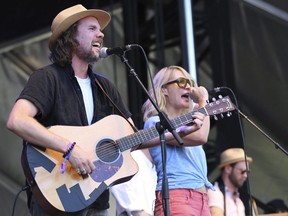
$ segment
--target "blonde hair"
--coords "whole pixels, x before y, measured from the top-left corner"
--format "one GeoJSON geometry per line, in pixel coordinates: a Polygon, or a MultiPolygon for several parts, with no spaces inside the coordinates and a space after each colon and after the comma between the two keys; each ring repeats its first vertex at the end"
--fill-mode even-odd
{"type": "MultiPolygon", "coordinates": [[[[184,77],[186,78],[194,81],[194,80],[188,72],[183,68],[179,66],[168,66],[170,67],[165,67],[161,69],[161,70],[157,72],[153,79],[153,83],[155,90],[156,97],[160,110],[164,112],[165,113],[167,113],[166,107],[166,103],[167,103],[165,95],[163,93],[162,89],[164,84],[165,84],[169,81],[172,76],[174,71],[177,70],[181,71],[184,77]]],[[[149,99],[147,100],[146,100],[142,107],[143,116],[143,120],[144,122],[149,118],[158,114],[157,110],[155,108],[149,99]]],[[[192,102],[188,109],[184,110],[182,114],[192,111],[193,106],[192,102]]],[[[156,101],[155,98],[152,87],[151,89],[150,87],[149,92],[149,93],[153,100],[156,101]]]]}

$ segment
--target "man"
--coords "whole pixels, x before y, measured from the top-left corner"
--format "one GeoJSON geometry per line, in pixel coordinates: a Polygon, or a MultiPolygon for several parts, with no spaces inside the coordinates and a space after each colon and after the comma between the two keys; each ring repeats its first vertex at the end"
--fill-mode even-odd
{"type": "Polygon", "coordinates": [[[245,208],[243,203],[239,197],[238,189],[243,185],[247,178],[247,174],[249,167],[246,162],[251,163],[252,161],[252,157],[245,157],[244,149],[240,148],[230,148],[221,153],[220,158],[220,163],[218,167],[221,171],[221,177],[219,181],[214,184],[215,191],[211,190],[208,191],[209,205],[212,216],[219,216],[223,215],[230,216],[245,216],[245,208]]]}
{"type": "MultiPolygon", "coordinates": [[[[47,128],[54,125],[79,126],[88,126],[112,114],[123,115],[131,122],[131,114],[126,108],[116,87],[106,78],[92,71],[92,65],[98,61],[100,49],[103,43],[104,35],[102,31],[110,21],[110,15],[105,11],[94,9],[88,10],[79,4],[62,11],[55,17],[51,26],[52,35],[49,40],[50,58],[53,63],[35,71],[31,76],[12,109],[7,122],[7,128],[24,139],[24,147],[28,147],[30,143],[42,149],[50,149],[63,155],[63,166],[58,172],[65,176],[68,172],[74,172],[73,177],[80,180],[96,169],[93,159],[94,155],[86,149],[87,142],[77,142],[72,138],[62,136],[47,128]],[[66,164],[69,160],[72,168],[65,171],[66,164]],[[114,103],[109,100],[108,95],[114,103]],[[107,92],[106,96],[103,91],[107,92]],[[119,109],[115,108],[115,104],[119,109]]],[[[71,215],[108,215],[109,202],[109,191],[105,188],[102,194],[88,207],[75,212],[71,211],[71,215]]],[[[35,216],[54,215],[54,213],[48,213],[46,208],[48,203],[40,205],[40,200],[36,199],[34,192],[28,196],[31,215],[35,216]]],[[[84,194],[86,187],[80,187],[78,183],[74,187],[80,190],[78,198],[87,199],[94,194],[84,194]]],[[[71,199],[66,204],[72,208],[83,200],[71,199]]],[[[68,177],[64,182],[65,188],[69,188],[67,194],[73,194],[72,188],[67,185],[68,177]]],[[[31,171],[37,173],[36,178],[42,169],[38,168],[31,171]]],[[[101,134],[105,129],[99,128],[95,133],[101,134]]],[[[36,192],[34,182],[30,189],[36,192]]],[[[73,133],[68,133],[73,137],[73,133]]],[[[49,179],[52,181],[57,179],[49,179]]]]}

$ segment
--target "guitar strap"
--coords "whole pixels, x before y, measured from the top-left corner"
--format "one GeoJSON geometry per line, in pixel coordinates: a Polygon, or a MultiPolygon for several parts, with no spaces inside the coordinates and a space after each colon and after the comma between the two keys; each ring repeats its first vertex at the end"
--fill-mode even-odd
{"type": "Polygon", "coordinates": [[[221,192],[222,192],[224,199],[224,216],[226,216],[226,201],[225,190],[225,186],[223,181],[221,177],[220,177],[218,181],[218,185],[221,192]]]}
{"type": "Polygon", "coordinates": [[[126,119],[126,120],[130,125],[133,128],[134,132],[137,132],[138,130],[127,118],[124,114],[120,109],[114,102],[110,97],[108,94],[97,79],[95,76],[95,81],[96,83],[100,88],[105,95],[113,105],[119,112],[122,116],[122,117],[126,119]]]}

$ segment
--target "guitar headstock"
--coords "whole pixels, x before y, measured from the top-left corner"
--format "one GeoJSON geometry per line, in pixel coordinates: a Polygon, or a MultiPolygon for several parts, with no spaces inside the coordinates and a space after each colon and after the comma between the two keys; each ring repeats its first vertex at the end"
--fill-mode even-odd
{"type": "Polygon", "coordinates": [[[220,94],[219,99],[213,98],[211,103],[207,104],[205,107],[207,112],[210,116],[214,116],[214,120],[218,120],[217,114],[218,116],[220,113],[221,118],[224,118],[224,113],[226,113],[227,117],[230,117],[232,114],[231,110],[232,111],[236,109],[235,105],[233,104],[228,96],[222,97],[220,94]]]}

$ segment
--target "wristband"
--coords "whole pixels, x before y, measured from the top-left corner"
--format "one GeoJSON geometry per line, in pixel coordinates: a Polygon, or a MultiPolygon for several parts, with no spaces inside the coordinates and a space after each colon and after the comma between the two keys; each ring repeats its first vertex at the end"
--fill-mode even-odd
{"type": "Polygon", "coordinates": [[[67,145],[67,149],[66,151],[63,155],[64,160],[63,161],[61,165],[60,172],[62,174],[63,174],[66,168],[66,163],[70,156],[70,154],[72,150],[76,144],[76,142],[72,142],[74,143],[69,143],[68,147],[67,145]]]}

